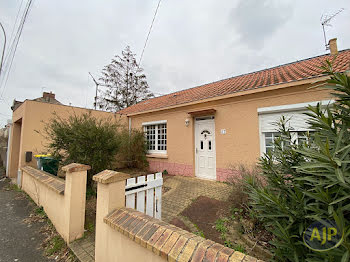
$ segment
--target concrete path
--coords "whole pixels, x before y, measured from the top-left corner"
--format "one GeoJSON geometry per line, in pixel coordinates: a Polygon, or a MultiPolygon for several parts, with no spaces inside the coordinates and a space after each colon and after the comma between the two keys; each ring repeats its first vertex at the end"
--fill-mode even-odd
{"type": "Polygon", "coordinates": [[[23,222],[23,219],[27,218],[30,213],[31,207],[30,202],[19,195],[21,194],[13,190],[5,190],[9,183],[6,179],[0,177],[0,262],[7,262],[15,261],[20,262],[36,262],[53,261],[46,258],[43,254],[43,250],[38,249],[39,245],[43,240],[43,236],[39,232],[41,227],[40,223],[34,223],[30,225],[23,222]]]}
{"type": "Polygon", "coordinates": [[[169,223],[175,217],[176,217],[185,209],[191,204],[193,200],[200,196],[205,196],[219,200],[226,201],[228,198],[233,187],[224,183],[200,179],[193,177],[172,176],[164,177],[164,182],[163,186],[166,188],[170,188],[170,190],[164,193],[162,197],[162,220],[169,223]]]}

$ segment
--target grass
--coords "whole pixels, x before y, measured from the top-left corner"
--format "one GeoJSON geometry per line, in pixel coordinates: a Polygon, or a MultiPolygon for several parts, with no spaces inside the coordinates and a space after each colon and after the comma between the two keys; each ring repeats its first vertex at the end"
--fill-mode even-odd
{"type": "Polygon", "coordinates": [[[66,245],[64,240],[59,236],[54,236],[49,242],[48,248],[46,250],[46,254],[49,256],[51,256],[61,251],[65,246],[66,245]]]}
{"type": "Polygon", "coordinates": [[[9,189],[17,192],[22,192],[22,190],[15,184],[10,183],[8,187],[9,189]]]}
{"type": "Polygon", "coordinates": [[[215,223],[215,227],[218,232],[222,233],[222,234],[227,232],[227,228],[225,224],[225,222],[228,220],[224,218],[220,218],[218,219],[217,219],[215,223]]]}
{"type": "Polygon", "coordinates": [[[245,253],[246,252],[245,247],[239,244],[235,244],[234,246],[233,244],[233,249],[236,251],[243,253],[245,253]]]}
{"type": "Polygon", "coordinates": [[[86,225],[86,229],[87,231],[92,233],[95,232],[95,227],[94,223],[90,222],[87,222],[86,225]]]}
{"type": "Polygon", "coordinates": [[[205,238],[204,232],[200,230],[195,232],[194,233],[194,234],[199,236],[205,238]]]}
{"type": "Polygon", "coordinates": [[[238,218],[240,219],[243,215],[243,211],[245,211],[241,208],[230,207],[232,208],[230,209],[231,217],[229,217],[233,220],[236,220],[238,218]]]}
{"type": "Polygon", "coordinates": [[[196,228],[198,230],[193,233],[201,237],[205,238],[204,232],[198,227],[199,226],[193,223],[193,224],[196,228]]]}
{"type": "Polygon", "coordinates": [[[38,207],[34,210],[35,214],[36,214],[42,217],[46,217],[47,219],[47,216],[45,212],[43,207],[41,206],[42,207],[38,207]]]}

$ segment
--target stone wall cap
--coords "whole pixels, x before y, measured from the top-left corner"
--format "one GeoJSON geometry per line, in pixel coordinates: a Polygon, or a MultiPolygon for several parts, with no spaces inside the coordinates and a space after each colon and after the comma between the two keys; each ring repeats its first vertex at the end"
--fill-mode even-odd
{"type": "Polygon", "coordinates": [[[32,177],[54,191],[59,194],[64,195],[65,185],[65,181],[44,171],[40,170],[37,169],[30,166],[23,166],[25,167],[21,167],[22,172],[25,172],[32,177]]]}
{"type": "Polygon", "coordinates": [[[83,171],[86,171],[91,169],[92,168],[88,165],[81,164],[77,163],[72,163],[67,165],[63,167],[62,166],[62,170],[68,173],[83,171]]]}
{"type": "MultiPolygon", "coordinates": [[[[160,256],[169,261],[188,261],[191,257],[200,258],[204,258],[204,261],[241,262],[258,262],[258,259],[228,248],[218,243],[205,239],[187,231],[165,222],[158,220],[133,209],[123,207],[113,211],[104,218],[104,222],[113,229],[126,236],[135,242],[148,249],[160,256]]],[[[202,259],[197,260],[202,262],[202,259]]]]}
{"type": "Polygon", "coordinates": [[[105,170],[93,176],[93,180],[100,183],[105,184],[107,184],[122,181],[132,177],[128,174],[111,170],[105,170]]]}

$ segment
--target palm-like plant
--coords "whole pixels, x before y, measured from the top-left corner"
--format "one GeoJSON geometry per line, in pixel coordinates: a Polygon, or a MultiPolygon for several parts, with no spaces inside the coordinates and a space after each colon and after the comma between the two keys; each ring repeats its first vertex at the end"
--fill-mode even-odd
{"type": "Polygon", "coordinates": [[[319,104],[315,107],[309,107],[309,125],[315,132],[311,133],[308,142],[298,146],[292,139],[286,124],[286,119],[282,118],[279,127],[281,135],[275,142],[275,147],[274,151],[264,155],[259,161],[266,184],[262,187],[248,181],[247,186],[250,199],[250,205],[256,210],[259,217],[264,223],[267,229],[271,231],[275,237],[272,243],[275,247],[274,251],[275,259],[279,261],[348,261],[350,256],[350,77],[345,73],[334,73],[331,62],[327,62],[324,66],[325,73],[329,74],[330,78],[324,87],[334,89],[335,102],[325,108],[319,104]],[[313,221],[323,219],[334,220],[344,233],[341,245],[327,252],[321,252],[313,251],[305,246],[303,242],[303,232],[313,221]]]}

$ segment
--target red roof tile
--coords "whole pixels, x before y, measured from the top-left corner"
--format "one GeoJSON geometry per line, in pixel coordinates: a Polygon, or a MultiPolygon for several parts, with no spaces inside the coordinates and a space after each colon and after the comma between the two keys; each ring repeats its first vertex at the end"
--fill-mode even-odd
{"type": "MultiPolygon", "coordinates": [[[[123,114],[130,114],[159,109],[201,100],[209,98],[221,96],[248,90],[266,87],[279,84],[298,81],[316,77],[322,76],[322,70],[319,68],[326,59],[332,60],[332,56],[328,54],[294,62],[263,70],[241,75],[226,79],[210,83],[173,93],[143,101],[120,111],[123,114]]],[[[350,49],[345,49],[347,50],[340,51],[335,60],[333,66],[336,71],[342,72],[350,69],[350,49]]]]}

